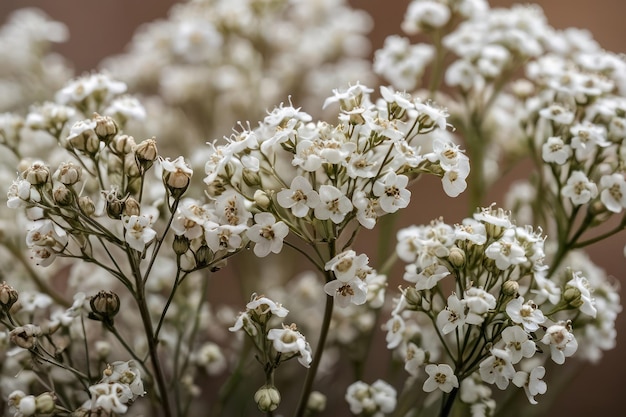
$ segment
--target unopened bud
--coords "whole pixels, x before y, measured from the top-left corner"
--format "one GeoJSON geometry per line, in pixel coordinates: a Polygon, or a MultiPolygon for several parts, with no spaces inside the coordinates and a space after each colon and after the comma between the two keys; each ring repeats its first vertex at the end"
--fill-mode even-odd
{"type": "Polygon", "coordinates": [[[95,125],[91,123],[87,123],[83,121],[79,121],[71,128],[70,135],[67,139],[67,142],[70,148],[83,152],[90,155],[94,155],[100,150],[100,140],[94,131],[95,125]]]}
{"type": "Polygon", "coordinates": [[[35,402],[36,412],[39,414],[51,414],[55,410],[56,404],[56,397],[54,393],[46,392],[39,395],[35,398],[35,402]]]}
{"type": "Polygon", "coordinates": [[[251,187],[257,186],[261,184],[261,178],[258,172],[252,171],[249,169],[243,169],[242,174],[243,180],[245,184],[251,187]]]}
{"type": "Polygon", "coordinates": [[[120,299],[113,291],[100,291],[90,299],[90,304],[92,311],[89,315],[89,318],[111,324],[113,323],[113,317],[119,312],[120,306],[120,299]]]}
{"type": "Polygon", "coordinates": [[[88,196],[83,196],[79,198],[79,206],[83,214],[84,214],[89,217],[95,213],[95,205],[92,199],[88,196]]]}
{"type": "Polygon", "coordinates": [[[119,156],[128,154],[132,152],[132,151],[137,145],[133,137],[128,135],[121,135],[114,138],[112,142],[110,143],[110,147],[113,152],[119,156]]]}
{"type": "Polygon", "coordinates": [[[323,412],[326,408],[327,399],[325,395],[318,391],[314,391],[310,393],[307,403],[307,407],[306,407],[309,412],[314,414],[323,412]]]}
{"type": "Polygon", "coordinates": [[[119,197],[116,190],[112,189],[111,191],[106,192],[102,191],[105,197],[105,207],[107,215],[111,218],[116,220],[120,219],[124,211],[124,207],[125,201],[119,197]]]}
{"type": "Polygon", "coordinates": [[[124,155],[124,174],[131,178],[136,178],[141,176],[141,169],[135,156],[131,153],[124,155]]]}
{"type": "Polygon", "coordinates": [[[106,144],[108,144],[112,138],[116,135],[118,131],[118,127],[114,119],[109,116],[100,116],[97,112],[94,116],[94,120],[96,123],[94,130],[97,136],[106,144]]]}
{"type": "Polygon", "coordinates": [[[273,386],[267,385],[263,385],[254,395],[254,399],[260,411],[265,412],[270,412],[276,410],[279,404],[281,399],[279,391],[273,386]]]}
{"type": "Polygon", "coordinates": [[[421,296],[415,287],[409,287],[404,291],[404,295],[408,305],[412,308],[410,309],[417,310],[421,305],[421,296]]]}
{"type": "Polygon", "coordinates": [[[188,251],[190,246],[190,242],[188,238],[183,235],[176,235],[174,238],[173,245],[173,249],[174,253],[178,256],[180,256],[184,254],[188,251]]]}
{"type": "Polygon", "coordinates": [[[198,249],[195,254],[195,259],[197,266],[201,267],[209,264],[213,258],[211,249],[206,245],[202,245],[198,249]]]}
{"type": "Polygon", "coordinates": [[[145,169],[149,168],[152,164],[158,157],[158,151],[156,146],[156,142],[155,137],[151,139],[147,139],[136,145],[134,149],[136,158],[139,164],[145,169]]]}
{"type": "Polygon", "coordinates": [[[140,214],[140,205],[138,201],[134,198],[129,196],[129,197],[124,200],[123,213],[123,214],[127,216],[138,215],[140,214]]]}
{"type": "Polygon", "coordinates": [[[465,252],[461,249],[457,247],[452,247],[449,252],[448,259],[452,265],[456,268],[460,268],[464,266],[466,261],[466,257],[465,252]]]}
{"type": "Polygon", "coordinates": [[[52,195],[53,195],[54,202],[60,206],[68,206],[72,204],[74,200],[73,194],[70,189],[68,189],[65,185],[59,184],[53,189],[52,195]]]}
{"type": "Polygon", "coordinates": [[[582,299],[581,293],[579,289],[571,286],[567,286],[563,292],[562,298],[568,305],[574,308],[579,308],[584,303],[582,299]]]}
{"type": "Polygon", "coordinates": [[[508,280],[502,284],[502,293],[507,296],[517,298],[519,290],[519,283],[516,281],[508,280]]]}
{"type": "Polygon", "coordinates": [[[50,177],[50,173],[49,169],[45,166],[43,162],[35,162],[27,169],[22,173],[22,177],[28,181],[32,185],[41,185],[46,183],[50,177]]]}
{"type": "Polygon", "coordinates": [[[266,209],[270,206],[271,202],[271,200],[266,192],[262,190],[256,190],[253,197],[256,205],[260,208],[262,209],[266,209]]]}
{"type": "Polygon", "coordinates": [[[63,184],[69,186],[73,185],[80,181],[82,177],[82,168],[78,165],[76,165],[70,162],[60,164],[58,168],[54,175],[57,180],[63,184]]]}
{"type": "Polygon", "coordinates": [[[0,286],[0,306],[4,309],[8,311],[17,301],[19,297],[18,292],[14,288],[10,286],[4,281],[0,286]]]}
{"type": "Polygon", "coordinates": [[[23,326],[17,327],[10,332],[10,338],[11,342],[20,347],[26,349],[30,349],[34,347],[36,343],[36,338],[42,334],[40,327],[35,325],[29,324],[23,326]]]}

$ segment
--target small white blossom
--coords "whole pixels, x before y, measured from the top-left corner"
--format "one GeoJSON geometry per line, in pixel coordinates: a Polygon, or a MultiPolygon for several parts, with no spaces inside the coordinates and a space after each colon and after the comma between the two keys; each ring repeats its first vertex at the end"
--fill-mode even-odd
{"type": "Polygon", "coordinates": [[[530,371],[530,373],[523,371],[517,371],[512,381],[513,384],[519,387],[523,387],[530,403],[534,405],[538,403],[534,397],[540,394],[545,394],[547,391],[547,384],[542,379],[545,375],[545,368],[542,366],[537,366],[530,371]]]}
{"type": "Polygon", "coordinates": [[[404,175],[397,175],[393,172],[390,172],[382,178],[375,181],[372,192],[379,198],[379,205],[386,213],[395,213],[398,209],[407,207],[409,203],[411,194],[406,188],[408,184],[408,177],[404,175]]]}
{"type": "Polygon", "coordinates": [[[353,208],[352,204],[348,198],[337,188],[331,185],[322,185],[319,189],[320,202],[314,209],[315,217],[320,220],[326,220],[330,219],[333,223],[339,224],[343,221],[345,217],[353,208]]]}
{"type": "Polygon", "coordinates": [[[502,390],[507,388],[510,380],[512,380],[516,372],[512,364],[510,353],[506,350],[494,348],[491,351],[491,355],[481,362],[479,368],[479,370],[482,380],[490,384],[495,384],[502,390]]]}
{"type": "Polygon", "coordinates": [[[502,339],[501,339],[505,349],[509,352],[512,365],[520,362],[522,358],[531,358],[536,352],[536,347],[535,342],[530,339],[528,333],[522,329],[522,327],[516,325],[514,326],[509,326],[502,331],[502,339]]]}
{"type": "Polygon", "coordinates": [[[614,174],[602,176],[600,180],[600,186],[602,190],[600,193],[600,197],[601,201],[608,210],[615,213],[620,213],[626,206],[626,180],[623,174],[617,173],[612,173],[614,174]]]}
{"type": "Polygon", "coordinates": [[[561,137],[549,137],[542,147],[542,157],[544,162],[551,163],[555,163],[561,165],[565,164],[572,155],[572,150],[570,146],[564,143],[561,137]]]}
{"type": "Polygon", "coordinates": [[[449,270],[443,265],[439,263],[434,263],[422,269],[419,273],[417,264],[410,264],[405,267],[405,272],[403,276],[404,280],[415,283],[415,289],[420,290],[426,290],[434,288],[438,282],[450,274],[449,270]]]}
{"type": "Polygon", "coordinates": [[[156,237],[156,231],[151,228],[152,218],[145,215],[134,215],[130,216],[124,216],[123,219],[124,227],[126,231],[125,236],[126,241],[131,248],[141,252],[145,250],[146,246],[156,237]]]}
{"type": "Polygon", "coordinates": [[[549,345],[551,353],[551,357],[554,362],[558,364],[562,364],[565,362],[565,358],[573,355],[576,351],[578,347],[578,343],[570,329],[569,323],[559,322],[548,327],[545,334],[541,340],[542,343],[549,345]]]}
{"type": "Polygon", "coordinates": [[[481,288],[475,287],[470,287],[465,292],[464,301],[469,310],[466,316],[466,323],[477,325],[481,324],[484,320],[484,316],[491,310],[495,309],[497,303],[496,299],[493,295],[481,288]]]}
{"type": "Polygon", "coordinates": [[[423,385],[423,390],[426,392],[431,392],[437,389],[447,393],[451,392],[453,388],[458,388],[459,384],[458,379],[451,367],[447,364],[429,364],[424,368],[428,376],[423,385]]]}
{"type": "Polygon", "coordinates": [[[462,327],[466,321],[465,306],[462,300],[457,297],[455,293],[448,297],[446,308],[440,311],[437,317],[437,326],[444,335],[462,327]]]}
{"type": "Polygon", "coordinates": [[[324,285],[324,289],[325,293],[333,297],[338,306],[345,308],[350,304],[360,305],[365,303],[367,299],[367,284],[361,279],[356,277],[348,281],[333,280],[324,285]]]}
{"type": "Polygon", "coordinates": [[[571,200],[574,205],[580,205],[588,203],[589,201],[597,196],[598,192],[596,184],[589,180],[585,174],[581,171],[573,171],[568,179],[566,184],[561,191],[562,196],[571,200]]]}
{"type": "Polygon", "coordinates": [[[350,385],[346,391],[345,398],[350,407],[350,411],[356,415],[369,415],[373,417],[382,417],[386,414],[392,413],[395,409],[397,400],[397,392],[393,387],[384,381],[379,379],[371,385],[358,381],[350,385]]]}
{"type": "Polygon", "coordinates": [[[310,347],[304,336],[296,330],[295,324],[290,326],[283,325],[282,329],[270,329],[267,335],[268,340],[272,341],[274,349],[278,352],[294,354],[298,356],[298,361],[304,366],[308,368],[312,360],[312,356],[310,347]]]}
{"type": "Polygon", "coordinates": [[[529,333],[537,331],[539,329],[539,325],[545,322],[545,317],[540,309],[530,300],[526,303],[524,303],[524,298],[520,296],[508,302],[506,306],[506,312],[513,322],[518,324],[522,324],[525,331],[529,333]]]}
{"type": "Polygon", "coordinates": [[[282,207],[291,209],[292,213],[297,217],[305,217],[308,213],[310,208],[314,208],[321,202],[318,194],[307,179],[301,176],[296,176],[292,181],[289,189],[284,189],[276,194],[278,204],[282,207]]]}
{"type": "Polygon", "coordinates": [[[251,241],[255,242],[254,251],[255,255],[259,257],[264,257],[271,253],[280,253],[283,245],[283,239],[288,235],[289,229],[287,225],[281,221],[276,222],[275,218],[271,213],[264,212],[258,213],[254,216],[255,224],[246,231],[246,234],[251,241]]]}

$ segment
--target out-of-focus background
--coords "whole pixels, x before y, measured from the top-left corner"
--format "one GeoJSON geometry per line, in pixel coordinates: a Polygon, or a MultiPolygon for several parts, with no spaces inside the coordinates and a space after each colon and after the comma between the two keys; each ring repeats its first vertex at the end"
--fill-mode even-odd
{"type": "MultiPolygon", "coordinates": [[[[95,1],[45,0],[0,0],[0,22],[4,22],[10,12],[23,7],[37,7],[43,9],[54,19],[64,22],[70,30],[70,40],[57,47],[57,51],[71,61],[78,74],[96,68],[103,58],[122,51],[139,25],[166,16],[169,8],[176,2],[172,0],[117,0],[95,1]]],[[[587,365],[571,379],[571,384],[556,396],[549,415],[559,417],[623,415],[626,375],[626,319],[623,313],[617,321],[618,347],[607,353],[600,364],[595,366],[587,365]]],[[[626,26],[624,22],[626,3],[622,0],[537,0],[538,4],[543,8],[550,24],[557,28],[576,27],[589,29],[597,41],[606,49],[617,52],[626,52],[626,26]]],[[[385,36],[399,32],[399,25],[409,0],[351,0],[352,6],[364,9],[374,17],[375,25],[372,35],[373,50],[381,47],[385,36]]],[[[459,221],[466,215],[466,201],[462,198],[455,200],[445,200],[439,184],[432,184],[441,194],[436,201],[450,201],[444,206],[420,203],[420,194],[429,195],[421,191],[413,195],[413,211],[405,215],[406,223],[421,223],[442,215],[449,224],[459,221]]],[[[623,252],[626,241],[625,232],[589,250],[590,256],[610,274],[623,283],[621,292],[622,302],[626,301],[626,263],[623,252]]],[[[513,5],[513,0],[490,0],[492,7],[513,5]]],[[[492,196],[493,201],[501,203],[501,197],[496,190],[492,196]]],[[[558,387],[549,384],[549,393],[554,394],[558,387]]],[[[514,171],[503,182],[508,182],[516,176],[514,171]]]]}

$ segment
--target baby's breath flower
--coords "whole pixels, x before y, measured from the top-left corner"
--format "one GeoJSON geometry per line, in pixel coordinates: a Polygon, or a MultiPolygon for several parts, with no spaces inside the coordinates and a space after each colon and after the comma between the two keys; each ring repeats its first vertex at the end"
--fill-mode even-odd
{"type": "Polygon", "coordinates": [[[123,219],[124,227],[126,231],[125,236],[125,240],[132,249],[142,252],[145,250],[146,246],[152,242],[156,236],[156,231],[151,228],[152,222],[153,222],[151,216],[141,215],[132,215],[130,216],[124,216],[123,219]]]}
{"type": "Polygon", "coordinates": [[[459,384],[458,379],[451,367],[447,364],[429,364],[424,368],[428,376],[423,385],[423,390],[426,392],[431,392],[437,389],[447,393],[451,392],[453,388],[458,388],[459,384]]]}
{"type": "Polygon", "coordinates": [[[254,252],[258,257],[264,257],[271,253],[280,253],[283,245],[283,239],[287,236],[289,229],[287,225],[281,221],[276,221],[275,217],[270,213],[259,213],[254,216],[255,224],[246,231],[246,234],[251,241],[255,243],[254,252]]]}

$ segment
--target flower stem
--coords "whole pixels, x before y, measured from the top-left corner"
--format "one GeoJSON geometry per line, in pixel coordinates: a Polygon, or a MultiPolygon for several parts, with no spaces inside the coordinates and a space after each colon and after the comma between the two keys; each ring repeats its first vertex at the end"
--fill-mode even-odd
{"type": "Polygon", "coordinates": [[[310,367],[307,374],[300,398],[296,414],[297,417],[303,417],[305,414],[307,404],[322,356],[331,321],[332,316],[334,297],[327,295],[323,321],[315,353],[310,367]]]}

